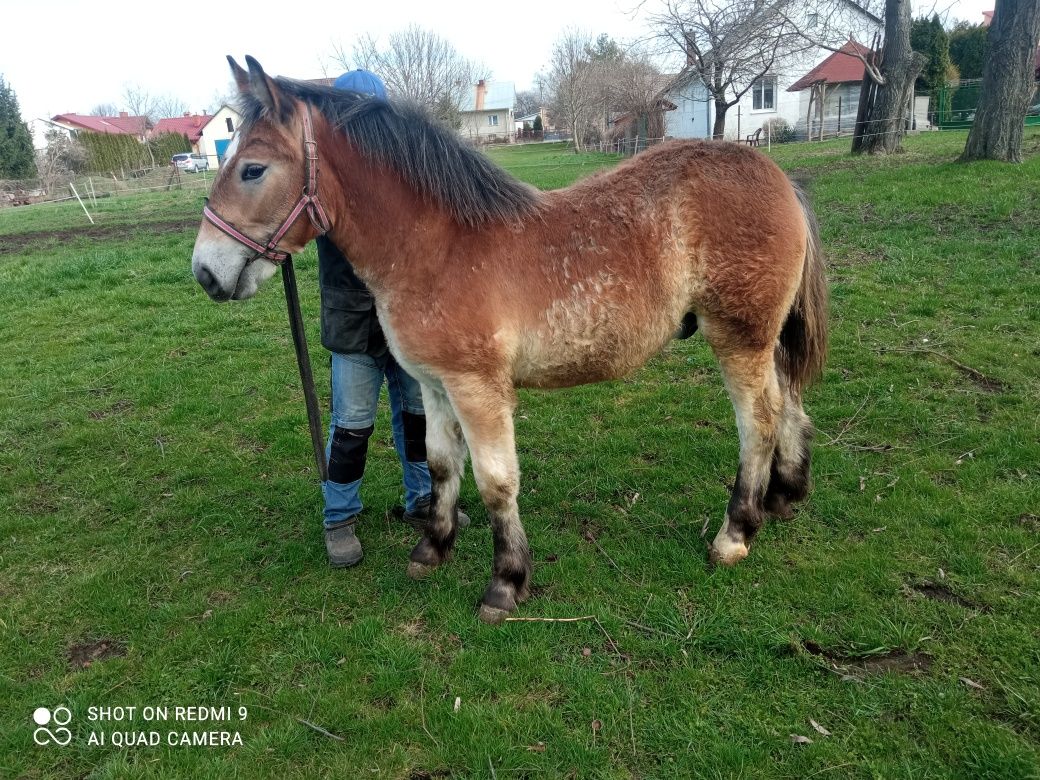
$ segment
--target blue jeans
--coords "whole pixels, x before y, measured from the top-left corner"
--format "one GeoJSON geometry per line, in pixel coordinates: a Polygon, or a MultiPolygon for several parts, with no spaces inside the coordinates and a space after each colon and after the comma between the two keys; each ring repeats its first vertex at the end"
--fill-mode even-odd
{"type": "Polygon", "coordinates": [[[402,465],[406,510],[414,511],[419,503],[431,495],[431,482],[425,454],[425,418],[420,384],[400,367],[389,353],[378,359],[364,353],[341,354],[332,353],[331,383],[332,387],[332,417],[326,451],[329,462],[329,480],[323,484],[325,526],[356,516],[364,508],[359,495],[367,452],[368,438],[373,432],[380,390],[385,376],[390,403],[394,444],[402,465]]]}

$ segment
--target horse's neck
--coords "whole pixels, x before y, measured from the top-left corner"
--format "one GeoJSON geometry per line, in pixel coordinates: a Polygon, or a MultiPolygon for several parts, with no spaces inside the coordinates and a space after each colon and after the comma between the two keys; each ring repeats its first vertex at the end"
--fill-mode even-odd
{"type": "Polygon", "coordinates": [[[437,238],[452,231],[452,220],[442,209],[427,202],[392,170],[363,156],[347,141],[338,138],[337,152],[323,173],[329,176],[328,197],[332,227],[330,238],[345,254],[364,281],[375,291],[386,287],[407,268],[414,269],[429,261],[438,243],[437,238]]]}

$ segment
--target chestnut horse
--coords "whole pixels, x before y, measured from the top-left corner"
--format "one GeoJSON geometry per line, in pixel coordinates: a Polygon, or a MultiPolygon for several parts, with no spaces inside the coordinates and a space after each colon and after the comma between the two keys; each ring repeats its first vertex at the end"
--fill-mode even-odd
{"type": "Polygon", "coordinates": [[[557,191],[540,192],[520,183],[416,107],[266,75],[258,63],[247,56],[248,73],[229,57],[245,120],[214,184],[191,261],[196,280],[217,300],[250,298],[286,254],[298,252],[325,230],[371,289],[392,354],[421,383],[427,418],[427,452],[434,493],[431,518],[411,556],[408,575],[420,579],[449,557],[456,535],[456,506],[467,446],[477,487],[489,514],[494,540],[493,576],[482,598],[480,618],[498,623],[529,594],[530,556],[517,505],[519,474],[513,420],[516,387],[559,388],[623,377],[647,362],[673,338],[698,328],[716,354],[735,411],[740,443],[739,465],[726,516],[710,550],[712,561],[732,565],[743,559],[766,514],[787,515],[808,494],[810,422],[802,407],[802,391],[822,370],[826,349],[826,284],[815,219],[805,199],[775,164],[754,149],[721,142],[676,141],[663,143],[612,169],[557,191]]]}

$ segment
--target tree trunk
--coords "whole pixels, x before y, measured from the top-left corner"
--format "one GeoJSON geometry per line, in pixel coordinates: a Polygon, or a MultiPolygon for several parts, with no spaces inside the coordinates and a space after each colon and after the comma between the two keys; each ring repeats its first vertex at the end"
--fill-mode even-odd
{"type": "Polygon", "coordinates": [[[974,121],[961,160],[990,159],[1020,163],[1024,120],[1034,88],[1035,53],[1040,35],[1040,0],[998,0],[988,35],[988,56],[984,66],[982,87],[974,121]]]}
{"type": "Polygon", "coordinates": [[[730,105],[724,100],[715,99],[714,103],[715,111],[712,134],[713,140],[724,140],[726,114],[730,105]]]}
{"type": "Polygon", "coordinates": [[[854,139],[853,153],[865,152],[869,154],[890,153],[898,150],[905,132],[908,108],[916,80],[927,61],[926,56],[913,50],[910,44],[911,0],[886,0],[885,23],[885,36],[880,68],[884,83],[879,86],[876,98],[870,108],[864,124],[862,135],[854,139]]]}

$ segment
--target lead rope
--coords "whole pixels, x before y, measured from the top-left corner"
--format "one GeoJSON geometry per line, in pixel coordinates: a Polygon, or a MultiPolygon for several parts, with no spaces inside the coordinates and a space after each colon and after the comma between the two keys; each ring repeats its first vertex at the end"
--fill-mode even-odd
{"type": "Polygon", "coordinates": [[[304,392],[310,433],[315,460],[322,483],[328,481],[328,469],[320,410],[311,366],[291,254],[282,264],[282,278],[287,305],[290,326],[301,380],[304,392]]]}

